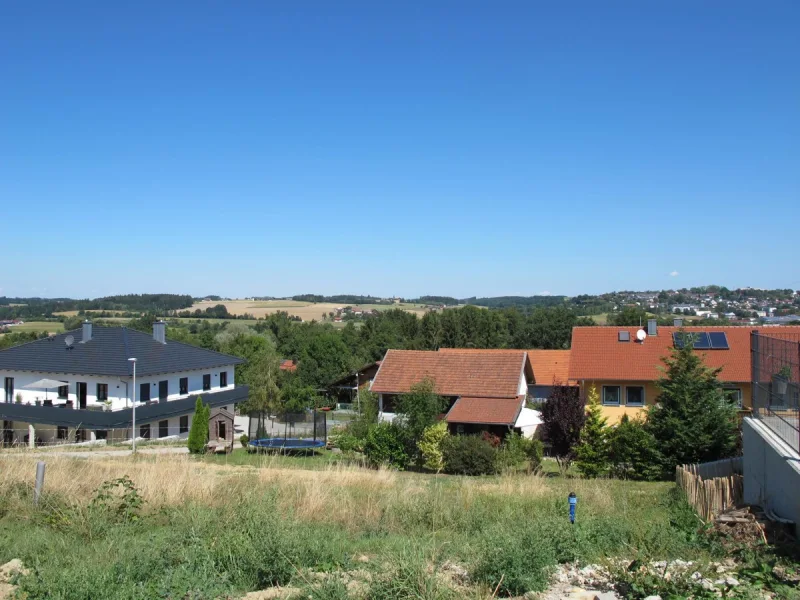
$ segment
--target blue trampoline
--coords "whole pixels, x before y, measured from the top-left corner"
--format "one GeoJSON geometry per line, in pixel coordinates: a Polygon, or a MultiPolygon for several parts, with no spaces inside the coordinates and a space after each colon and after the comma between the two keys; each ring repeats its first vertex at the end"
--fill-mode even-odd
{"type": "Polygon", "coordinates": [[[324,440],[316,439],[288,438],[267,438],[263,439],[259,439],[249,442],[249,446],[255,449],[275,449],[296,450],[322,448],[326,445],[324,440]]]}

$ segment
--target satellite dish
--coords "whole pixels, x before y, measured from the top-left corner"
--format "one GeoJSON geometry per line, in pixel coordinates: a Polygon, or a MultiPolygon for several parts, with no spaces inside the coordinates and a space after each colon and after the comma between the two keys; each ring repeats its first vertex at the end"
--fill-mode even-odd
{"type": "Polygon", "coordinates": [[[639,342],[643,342],[646,338],[647,337],[647,333],[643,329],[639,329],[641,330],[638,330],[636,335],[639,342]]]}
{"type": "Polygon", "coordinates": [[[73,345],[74,341],[74,336],[72,335],[67,335],[64,340],[67,347],[69,347],[73,345]]]}

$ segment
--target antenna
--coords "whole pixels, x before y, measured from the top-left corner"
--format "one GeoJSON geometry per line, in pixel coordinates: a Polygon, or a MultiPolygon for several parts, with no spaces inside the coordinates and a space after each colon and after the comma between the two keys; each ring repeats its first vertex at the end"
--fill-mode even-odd
{"type": "Polygon", "coordinates": [[[639,329],[641,330],[638,330],[636,335],[639,342],[644,342],[647,336],[647,334],[643,329],[639,329]]]}
{"type": "Polygon", "coordinates": [[[64,340],[66,347],[68,348],[72,347],[72,346],[74,342],[74,336],[72,335],[67,335],[64,340]]]}

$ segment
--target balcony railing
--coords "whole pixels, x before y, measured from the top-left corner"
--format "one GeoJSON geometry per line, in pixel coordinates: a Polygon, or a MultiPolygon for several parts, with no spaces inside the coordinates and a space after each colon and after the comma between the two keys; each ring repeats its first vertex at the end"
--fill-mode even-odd
{"type": "Polygon", "coordinates": [[[792,448],[800,453],[800,340],[777,338],[754,331],[751,335],[753,416],[759,419],[792,448]]]}

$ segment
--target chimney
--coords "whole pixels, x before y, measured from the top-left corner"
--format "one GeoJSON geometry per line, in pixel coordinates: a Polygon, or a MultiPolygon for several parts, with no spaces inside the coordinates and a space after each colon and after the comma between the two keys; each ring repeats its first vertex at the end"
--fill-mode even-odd
{"type": "Polygon", "coordinates": [[[647,332],[648,336],[657,336],[657,319],[648,319],[647,324],[647,332]]]}
{"type": "Polygon", "coordinates": [[[92,339],[92,323],[87,318],[82,324],[82,338],[81,343],[86,343],[92,339]]]}
{"type": "Polygon", "coordinates": [[[153,323],[153,336],[154,340],[162,344],[166,344],[166,336],[165,338],[166,325],[164,321],[160,320],[153,323]]]}
{"type": "Polygon", "coordinates": [[[683,319],[681,318],[675,318],[673,321],[673,325],[678,328],[682,327],[683,325],[683,319]]]}

